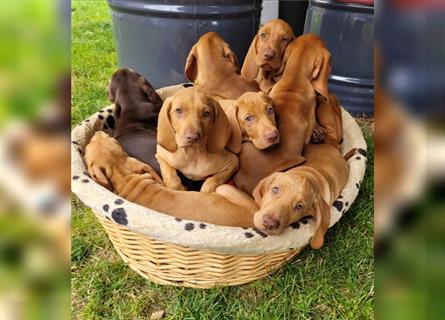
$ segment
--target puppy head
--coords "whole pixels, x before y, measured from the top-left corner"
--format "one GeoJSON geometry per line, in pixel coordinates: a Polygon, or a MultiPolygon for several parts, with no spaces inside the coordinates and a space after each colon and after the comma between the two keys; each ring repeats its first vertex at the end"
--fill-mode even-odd
{"type": "Polygon", "coordinates": [[[329,99],[328,84],[328,80],[331,70],[331,55],[327,49],[325,44],[321,38],[314,34],[309,33],[299,37],[287,47],[283,60],[284,65],[286,70],[289,70],[288,75],[298,81],[298,77],[296,75],[305,77],[310,81],[314,90],[327,100],[329,99]]]}
{"type": "Polygon", "coordinates": [[[243,65],[243,75],[249,80],[253,80],[258,72],[258,68],[262,68],[266,72],[274,72],[281,69],[283,55],[288,45],[295,37],[291,26],[284,21],[279,19],[277,19],[269,22],[259,29],[258,34],[256,35],[246,56],[245,68],[243,65]]]}
{"type": "Polygon", "coordinates": [[[150,173],[154,181],[162,184],[162,181],[155,171],[149,166],[136,159],[129,156],[122,148],[118,141],[102,131],[98,131],[94,135],[86,147],[84,159],[89,174],[97,183],[110,190],[113,190],[111,179],[112,174],[118,172],[123,175],[135,173],[141,174],[144,173],[150,173]]]}
{"type": "Polygon", "coordinates": [[[253,193],[253,196],[260,209],[254,216],[254,226],[268,234],[281,234],[291,224],[298,221],[305,216],[314,216],[316,223],[316,231],[311,241],[311,246],[316,249],[320,248],[323,244],[324,240],[324,235],[328,229],[330,216],[329,207],[319,194],[310,179],[300,174],[276,173],[264,179],[258,184],[253,193]]]}
{"type": "Polygon", "coordinates": [[[225,72],[238,72],[239,65],[237,57],[228,44],[215,32],[209,32],[204,34],[192,48],[187,58],[185,68],[185,75],[190,81],[195,82],[198,76],[198,69],[205,71],[211,68],[214,70],[216,68],[225,72]]]}
{"type": "Polygon", "coordinates": [[[190,87],[182,90],[166,100],[159,115],[157,140],[159,145],[172,152],[176,151],[178,148],[195,147],[204,147],[210,152],[216,152],[224,149],[228,142],[230,135],[230,128],[228,119],[221,107],[216,101],[195,87],[190,87]]]}
{"type": "Polygon", "coordinates": [[[236,113],[234,117],[239,126],[244,141],[251,141],[257,149],[262,150],[278,143],[280,139],[278,130],[276,124],[275,113],[272,100],[268,96],[261,92],[255,93],[251,92],[247,92],[235,101],[232,109],[232,113],[236,113]]]}
{"type": "Polygon", "coordinates": [[[150,119],[155,118],[155,124],[157,120],[157,116],[162,105],[162,100],[148,81],[134,70],[127,68],[116,70],[113,75],[107,89],[108,97],[111,102],[115,103],[116,107],[116,113],[119,117],[122,112],[131,112],[132,118],[136,120],[143,119],[150,119]]]}

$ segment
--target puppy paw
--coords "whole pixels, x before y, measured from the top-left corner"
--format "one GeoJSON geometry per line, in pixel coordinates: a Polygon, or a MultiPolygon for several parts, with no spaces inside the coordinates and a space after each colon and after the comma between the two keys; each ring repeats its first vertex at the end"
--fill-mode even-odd
{"type": "Polygon", "coordinates": [[[200,191],[206,193],[212,193],[216,191],[217,185],[216,185],[212,183],[204,183],[201,188],[200,191]]]}
{"type": "Polygon", "coordinates": [[[187,191],[187,188],[183,186],[180,182],[178,183],[164,182],[165,186],[171,189],[177,190],[180,191],[187,191]]]}
{"type": "Polygon", "coordinates": [[[188,189],[181,184],[180,185],[174,186],[173,189],[180,191],[187,191],[188,189]]]}
{"type": "Polygon", "coordinates": [[[324,140],[325,136],[325,132],[323,128],[319,126],[317,126],[313,131],[312,133],[311,140],[312,143],[322,143],[324,140]]]}

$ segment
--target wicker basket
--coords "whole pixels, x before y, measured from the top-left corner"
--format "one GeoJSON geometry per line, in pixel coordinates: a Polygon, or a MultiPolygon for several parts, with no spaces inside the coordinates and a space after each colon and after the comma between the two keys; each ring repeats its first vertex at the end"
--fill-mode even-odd
{"type": "Polygon", "coordinates": [[[196,288],[210,288],[216,286],[230,286],[244,284],[263,277],[275,271],[300,252],[300,248],[283,252],[251,256],[224,254],[193,249],[156,240],[130,230],[113,222],[98,216],[99,220],[106,231],[115,248],[125,262],[140,275],[159,284],[191,287],[196,288]]]}
{"type": "MultiPolygon", "coordinates": [[[[113,245],[124,261],[134,270],[142,276],[159,284],[201,288],[209,288],[217,286],[229,286],[243,284],[266,276],[279,268],[295,256],[308,244],[313,232],[311,221],[274,239],[252,229],[232,228],[201,224],[196,222],[194,227],[195,237],[190,239],[187,226],[194,221],[185,221],[127,202],[95,183],[87,174],[82,159],[84,148],[93,134],[100,129],[111,134],[111,125],[114,121],[107,121],[115,115],[113,106],[101,109],[74,129],[72,133],[72,164],[73,180],[72,189],[87,206],[91,207],[106,231],[113,245]],[[109,212],[126,209],[126,225],[117,223],[109,212]]],[[[351,170],[349,179],[338,201],[341,205],[334,205],[331,209],[331,226],[336,223],[349,208],[357,195],[366,167],[366,145],[359,127],[351,116],[343,110],[345,139],[344,148],[349,149],[353,147],[360,148],[361,152],[349,162],[351,170]]],[[[177,91],[181,86],[162,88],[160,94],[163,99],[177,91]]]]}

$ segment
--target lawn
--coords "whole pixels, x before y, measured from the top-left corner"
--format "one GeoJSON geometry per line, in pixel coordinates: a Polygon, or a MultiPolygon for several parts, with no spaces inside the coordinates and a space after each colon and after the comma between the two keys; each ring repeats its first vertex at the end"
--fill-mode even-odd
{"type": "MultiPolygon", "coordinates": [[[[157,285],[143,278],[129,268],[119,257],[91,210],[85,206],[73,195],[72,206],[72,318],[77,319],[147,319],[154,311],[165,310],[165,318],[171,319],[373,319],[374,295],[373,205],[373,143],[366,122],[363,126],[369,149],[369,158],[367,172],[358,197],[347,214],[328,232],[325,245],[321,250],[315,251],[308,248],[284,267],[266,278],[241,286],[203,290],[157,285]]],[[[118,66],[113,42],[110,17],[106,1],[72,1],[72,124],[76,125],[83,119],[108,103],[105,91],[108,80],[118,66]]]]}

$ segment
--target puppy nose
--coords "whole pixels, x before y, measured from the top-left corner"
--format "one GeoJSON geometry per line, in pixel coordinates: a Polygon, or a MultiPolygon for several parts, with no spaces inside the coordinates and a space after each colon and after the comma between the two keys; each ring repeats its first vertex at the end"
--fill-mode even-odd
{"type": "Polygon", "coordinates": [[[263,225],[266,229],[267,230],[273,230],[277,229],[280,225],[280,222],[269,215],[265,215],[263,218],[263,225]]]}
{"type": "Polygon", "coordinates": [[[276,142],[278,140],[279,134],[278,130],[274,130],[274,131],[267,132],[265,135],[265,138],[268,140],[266,141],[272,142],[276,142]]]}
{"type": "Polygon", "coordinates": [[[275,56],[275,51],[272,49],[265,49],[264,54],[264,58],[267,62],[268,61],[272,60],[275,56]]]}
{"type": "Polygon", "coordinates": [[[199,138],[199,134],[195,132],[188,132],[190,133],[186,133],[185,138],[188,141],[186,142],[195,143],[197,142],[199,138]]]}

